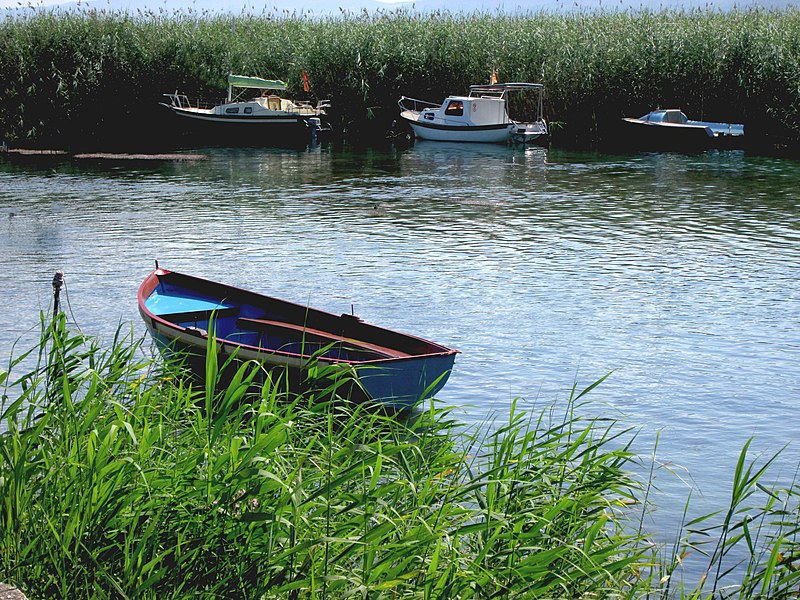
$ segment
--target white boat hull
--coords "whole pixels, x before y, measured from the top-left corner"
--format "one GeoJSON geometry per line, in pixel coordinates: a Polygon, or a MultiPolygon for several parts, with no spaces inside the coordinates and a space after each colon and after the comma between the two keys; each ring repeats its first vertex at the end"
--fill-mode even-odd
{"type": "Polygon", "coordinates": [[[314,142],[316,135],[317,124],[312,122],[319,119],[297,115],[278,114],[244,115],[218,115],[209,110],[188,109],[166,105],[176,115],[180,144],[198,145],[253,146],[277,146],[300,147],[314,142]]]}
{"type": "Polygon", "coordinates": [[[520,123],[512,122],[500,124],[480,126],[452,125],[425,122],[417,118],[413,111],[406,111],[399,116],[410,126],[416,138],[422,140],[450,142],[489,143],[506,143],[510,142],[526,144],[531,143],[541,143],[547,139],[548,135],[547,127],[544,121],[539,121],[531,123],[520,123]]]}
{"type": "Polygon", "coordinates": [[[277,114],[267,115],[219,115],[212,112],[194,109],[186,109],[172,106],[168,106],[177,116],[198,122],[232,125],[241,124],[254,125],[284,125],[291,124],[295,125],[305,123],[305,118],[298,115],[277,114]]]}
{"type": "Polygon", "coordinates": [[[540,144],[547,141],[549,135],[546,123],[542,120],[530,123],[516,123],[514,128],[512,129],[511,138],[512,143],[519,144],[540,144]]]}
{"type": "Polygon", "coordinates": [[[507,143],[510,139],[511,133],[514,127],[513,123],[479,126],[451,125],[445,125],[434,123],[428,123],[419,121],[412,115],[401,113],[401,117],[411,128],[416,138],[424,140],[456,142],[491,143],[507,143]]]}

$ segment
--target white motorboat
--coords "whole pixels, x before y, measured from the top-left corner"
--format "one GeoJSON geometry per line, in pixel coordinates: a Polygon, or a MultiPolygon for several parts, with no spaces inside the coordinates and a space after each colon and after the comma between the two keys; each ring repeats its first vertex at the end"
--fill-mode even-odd
{"type": "Polygon", "coordinates": [[[735,149],[744,147],[745,137],[745,124],[723,123],[691,120],[679,109],[658,109],[638,118],[623,118],[623,127],[621,132],[620,141],[637,149],[648,150],[683,150],[692,151],[708,149],[735,149]]]}
{"type": "Polygon", "coordinates": [[[161,104],[170,109],[181,121],[187,133],[200,135],[204,141],[219,141],[268,144],[289,140],[305,140],[331,128],[325,120],[325,110],[331,106],[328,101],[311,102],[288,99],[277,94],[286,92],[288,86],[284,81],[234,75],[228,75],[228,92],[226,100],[215,105],[190,100],[185,94],[163,94],[170,100],[161,104]]]}
{"type": "Polygon", "coordinates": [[[535,83],[497,83],[471,86],[468,96],[448,96],[441,105],[404,96],[399,101],[401,121],[409,125],[416,138],[425,140],[459,142],[494,143],[541,143],[547,139],[548,129],[542,114],[543,85],[535,83]],[[516,121],[510,117],[508,107],[509,94],[513,92],[532,92],[536,94],[535,115],[532,121],[526,122],[516,121]]]}

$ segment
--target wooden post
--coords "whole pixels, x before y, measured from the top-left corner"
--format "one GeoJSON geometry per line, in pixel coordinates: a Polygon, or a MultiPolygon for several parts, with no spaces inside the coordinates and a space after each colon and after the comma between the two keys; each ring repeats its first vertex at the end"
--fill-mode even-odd
{"type": "MultiPolygon", "coordinates": [[[[61,312],[60,296],[60,292],[64,285],[64,271],[56,271],[52,281],[53,293],[53,318],[47,333],[50,337],[51,347],[50,354],[48,360],[48,396],[55,396],[54,390],[56,380],[61,374],[61,370],[59,356],[59,344],[57,340],[58,335],[57,323],[61,312]],[[53,384],[53,389],[49,389],[51,384],[53,384]]],[[[1,596],[0,600],[5,600],[1,596]]]]}
{"type": "Polygon", "coordinates": [[[53,289],[53,321],[55,321],[60,311],[60,292],[64,284],[64,271],[57,271],[54,276],[52,283],[53,289]]]}

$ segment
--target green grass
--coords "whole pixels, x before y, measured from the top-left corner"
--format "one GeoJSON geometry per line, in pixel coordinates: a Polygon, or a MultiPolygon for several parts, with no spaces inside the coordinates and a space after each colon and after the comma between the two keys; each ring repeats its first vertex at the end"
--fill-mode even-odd
{"type": "Polygon", "coordinates": [[[537,81],[546,84],[546,117],[561,124],[562,138],[601,141],[622,116],[639,116],[657,106],[683,108],[692,118],[745,123],[751,136],[776,135],[800,136],[800,11],[793,7],[782,10],[740,9],[724,13],[712,10],[545,13],[511,15],[393,12],[317,18],[281,13],[227,16],[159,11],[129,15],[92,10],[74,13],[20,11],[0,22],[0,76],[5,84],[0,96],[0,133],[6,140],[73,145],[90,138],[96,146],[113,141],[158,140],[166,112],[157,105],[162,93],[176,90],[217,99],[224,95],[228,72],[286,79],[297,95],[302,95],[302,71],[308,71],[315,97],[331,98],[336,129],[353,138],[388,126],[400,94],[437,101],[449,93],[464,92],[470,84],[486,82],[495,68],[501,81],[537,81]]]}
{"type": "Polygon", "coordinates": [[[687,524],[672,549],[654,545],[642,527],[649,500],[648,462],[630,453],[630,433],[616,424],[583,419],[578,413],[586,391],[575,390],[568,404],[532,414],[512,407],[507,418],[464,429],[448,410],[432,404],[405,415],[389,415],[330,396],[341,382],[317,373],[316,384],[299,396],[284,390],[279,381],[254,384],[261,375],[258,365],[244,364],[224,390],[213,385],[220,368],[212,358],[207,363],[210,385],[196,386],[174,366],[143,358],[141,342],[120,333],[108,346],[68,331],[62,315],[53,326],[44,327],[41,346],[12,360],[0,376],[3,389],[0,443],[0,581],[13,583],[33,597],[182,598],[189,596],[237,598],[557,598],[726,597],[732,575],[743,598],[797,597],[798,490],[769,490],[760,482],[769,464],[748,463],[746,446],[735,469],[730,507],[687,524]],[[678,583],[682,560],[692,555],[707,562],[707,578],[678,583]],[[745,549],[745,565],[726,577],[731,556],[745,549]],[[33,360],[39,365],[18,376],[13,372],[33,360]]]}

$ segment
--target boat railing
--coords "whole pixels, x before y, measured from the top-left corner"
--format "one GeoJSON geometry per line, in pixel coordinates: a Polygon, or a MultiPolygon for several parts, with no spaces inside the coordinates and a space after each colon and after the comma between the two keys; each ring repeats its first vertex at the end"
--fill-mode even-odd
{"type": "Polygon", "coordinates": [[[324,115],[326,110],[331,107],[331,101],[326,99],[317,101],[316,106],[313,102],[306,100],[297,100],[293,101],[294,105],[300,112],[305,113],[319,115],[324,115]]]}
{"type": "Polygon", "coordinates": [[[214,107],[214,103],[209,102],[198,99],[190,100],[187,95],[176,92],[171,94],[163,94],[163,96],[169,98],[171,105],[180,108],[197,108],[208,109],[214,107]]]}
{"type": "Polygon", "coordinates": [[[399,99],[398,104],[401,110],[409,110],[419,112],[427,108],[437,108],[441,105],[431,102],[403,96],[399,99]]]}
{"type": "Polygon", "coordinates": [[[497,98],[504,99],[506,95],[506,90],[491,90],[471,89],[469,93],[469,97],[474,98],[497,98]]]}

